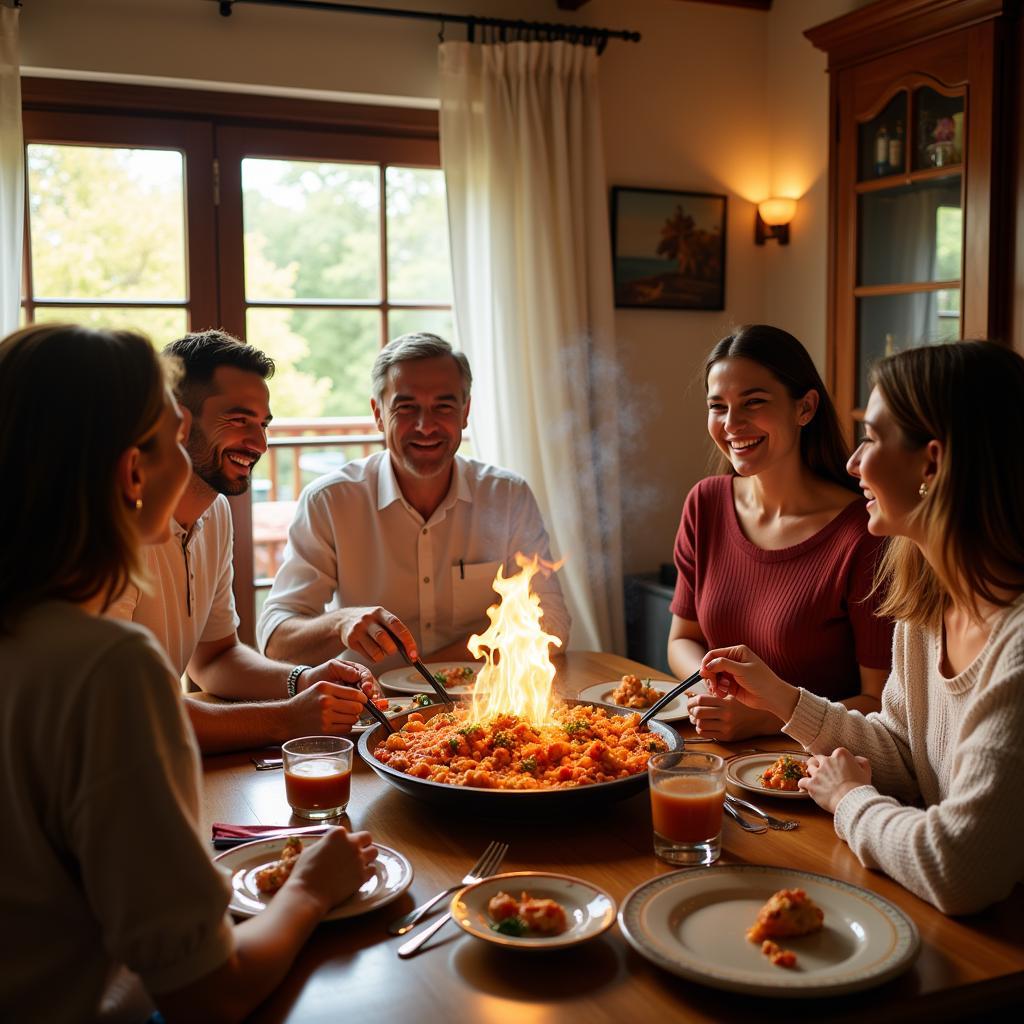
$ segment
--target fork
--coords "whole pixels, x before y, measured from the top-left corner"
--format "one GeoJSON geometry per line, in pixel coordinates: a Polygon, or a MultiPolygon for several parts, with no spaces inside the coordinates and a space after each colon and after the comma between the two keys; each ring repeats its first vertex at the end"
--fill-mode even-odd
{"type": "MultiPolygon", "coordinates": [[[[422,931],[398,948],[397,953],[400,958],[408,958],[415,954],[425,943],[451,920],[452,916],[450,910],[436,922],[422,931]]],[[[490,860],[479,872],[478,876],[471,881],[478,881],[482,878],[495,874],[503,860],[508,848],[507,844],[491,844],[497,847],[490,860]]],[[[472,884],[465,881],[469,874],[464,879],[465,884],[472,884]]]]}
{"type": "Polygon", "coordinates": [[[492,841],[478,860],[460,882],[438,893],[432,898],[391,923],[388,927],[389,933],[396,936],[405,934],[413,928],[439,901],[463,887],[495,872],[507,852],[507,845],[492,841]]]}
{"type": "Polygon", "coordinates": [[[772,830],[790,831],[799,828],[799,822],[795,820],[778,818],[769,814],[756,806],[731,794],[727,794],[727,801],[735,806],[741,807],[761,818],[772,830]]]}
{"type": "Polygon", "coordinates": [[[768,831],[768,826],[764,823],[756,823],[749,821],[741,816],[737,808],[727,801],[723,805],[724,812],[735,821],[745,831],[755,834],[762,834],[768,831]]]}

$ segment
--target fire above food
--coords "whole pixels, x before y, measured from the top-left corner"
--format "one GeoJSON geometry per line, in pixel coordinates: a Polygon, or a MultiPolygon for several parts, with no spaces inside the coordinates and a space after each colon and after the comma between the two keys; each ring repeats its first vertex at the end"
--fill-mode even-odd
{"type": "Polygon", "coordinates": [[[512,790],[570,788],[609,782],[644,773],[649,754],[667,749],[666,741],[658,734],[638,730],[639,715],[619,715],[586,705],[569,707],[551,697],[555,671],[549,656],[550,645],[560,646],[559,639],[543,631],[541,602],[529,585],[539,570],[554,571],[557,567],[517,554],[519,573],[506,579],[500,569],[493,585],[502,601],[488,609],[490,628],[468,640],[469,651],[486,661],[478,676],[470,705],[427,718],[417,712],[410,715],[400,731],[393,733],[375,747],[374,756],[382,764],[420,780],[464,787],[512,790]]]}
{"type": "Polygon", "coordinates": [[[513,714],[532,724],[552,723],[552,688],[556,670],[550,660],[549,646],[561,646],[561,639],[543,631],[541,623],[543,612],[539,597],[531,588],[531,582],[539,570],[555,572],[562,563],[544,563],[536,554],[531,559],[518,552],[514,557],[521,572],[505,579],[501,566],[492,585],[502,600],[486,610],[491,625],[481,634],[472,634],[467,645],[472,655],[486,659],[474,688],[470,713],[475,721],[487,721],[499,714],[513,714]]]}

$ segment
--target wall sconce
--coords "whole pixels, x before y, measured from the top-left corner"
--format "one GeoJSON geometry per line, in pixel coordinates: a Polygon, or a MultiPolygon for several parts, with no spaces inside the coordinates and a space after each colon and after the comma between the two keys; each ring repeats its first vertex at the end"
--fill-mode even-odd
{"type": "Polygon", "coordinates": [[[782,245],[789,245],[789,225],[795,214],[797,202],[794,198],[770,198],[758,204],[755,223],[755,244],[764,245],[767,240],[774,238],[782,245]]]}

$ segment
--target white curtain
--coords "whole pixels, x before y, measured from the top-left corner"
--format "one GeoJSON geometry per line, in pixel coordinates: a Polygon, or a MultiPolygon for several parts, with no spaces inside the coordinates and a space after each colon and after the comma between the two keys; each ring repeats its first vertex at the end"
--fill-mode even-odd
{"type": "Polygon", "coordinates": [[[5,335],[18,326],[22,258],[24,203],[24,167],[18,47],[18,9],[0,5],[0,336],[5,335]]]}
{"type": "Polygon", "coordinates": [[[608,210],[598,98],[596,53],[592,48],[564,42],[520,42],[478,45],[451,41],[440,46],[441,150],[447,190],[458,333],[474,369],[471,433],[479,457],[518,472],[530,482],[544,513],[555,552],[567,561],[559,577],[573,617],[572,648],[623,651],[621,548],[616,371],[608,210]]]}

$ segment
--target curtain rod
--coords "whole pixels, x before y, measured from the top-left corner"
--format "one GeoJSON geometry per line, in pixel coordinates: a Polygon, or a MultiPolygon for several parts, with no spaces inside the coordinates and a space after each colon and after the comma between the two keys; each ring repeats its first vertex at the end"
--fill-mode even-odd
{"type": "Polygon", "coordinates": [[[331,3],[324,0],[215,0],[219,5],[220,14],[225,17],[231,16],[233,6],[241,3],[325,11],[435,21],[441,24],[441,39],[447,23],[462,24],[467,27],[467,40],[474,42],[476,26],[497,29],[503,33],[510,29],[519,32],[534,32],[552,38],[580,38],[585,44],[593,42],[601,54],[610,38],[637,43],[642,39],[640,33],[627,30],[616,30],[578,25],[540,22],[438,12],[431,12],[394,8],[384,8],[348,3],[331,3]]]}

